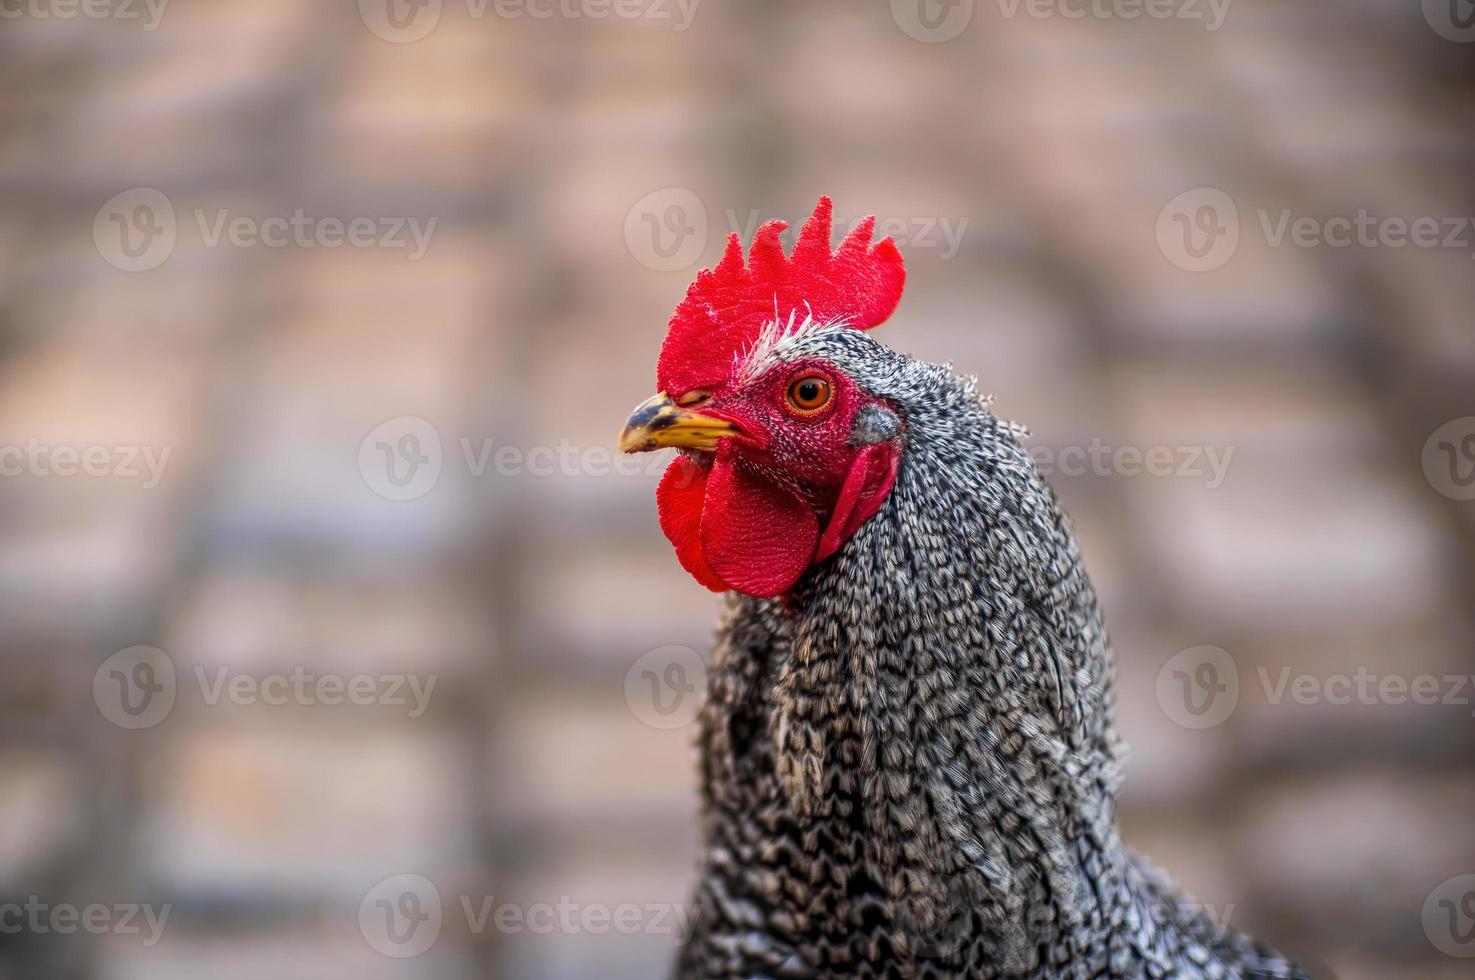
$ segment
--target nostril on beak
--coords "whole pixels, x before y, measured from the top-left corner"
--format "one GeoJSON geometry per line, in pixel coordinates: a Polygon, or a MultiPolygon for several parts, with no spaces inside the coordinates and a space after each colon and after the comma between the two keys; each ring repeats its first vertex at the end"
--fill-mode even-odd
{"type": "MultiPolygon", "coordinates": [[[[661,413],[664,406],[656,404],[646,404],[637,409],[626,422],[629,427],[653,428],[659,427],[656,420],[661,413]]],[[[668,419],[665,424],[670,424],[668,419]]]]}
{"type": "Polygon", "coordinates": [[[739,430],[733,423],[679,407],[664,393],[659,393],[633,410],[619,436],[618,447],[621,452],[642,452],[665,447],[687,448],[711,451],[716,448],[719,439],[737,434],[739,430]]]}

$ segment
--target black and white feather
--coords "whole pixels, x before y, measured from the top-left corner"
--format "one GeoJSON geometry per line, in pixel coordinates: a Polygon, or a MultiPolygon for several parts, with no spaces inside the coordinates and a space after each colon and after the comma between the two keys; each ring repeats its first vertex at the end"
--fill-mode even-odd
{"type": "Polygon", "coordinates": [[[744,377],[757,377],[777,361],[825,360],[895,409],[858,417],[854,440],[903,439],[899,476],[882,510],[829,560],[810,570],[786,599],[760,600],[734,594],[724,612],[701,723],[705,843],[695,931],[679,957],[678,974],[685,980],[764,977],[1173,978],[1292,978],[1304,976],[1283,958],[1204,916],[1122,845],[1113,818],[1121,752],[1112,719],[1112,654],[1096,599],[1066,517],[1020,443],[1020,428],[997,419],[971,380],[895,353],[859,331],[808,322],[773,327],[747,355],[744,377]]]}

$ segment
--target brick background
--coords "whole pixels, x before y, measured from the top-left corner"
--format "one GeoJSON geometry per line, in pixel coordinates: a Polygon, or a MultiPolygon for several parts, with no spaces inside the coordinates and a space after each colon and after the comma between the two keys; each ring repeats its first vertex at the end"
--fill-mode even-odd
{"type": "Polygon", "coordinates": [[[883,341],[975,374],[1052,459],[1092,445],[1232,450],[1225,478],[1057,472],[1052,478],[1073,514],[1119,650],[1119,723],[1134,749],[1122,812],[1129,838],[1206,902],[1340,978],[1467,977],[1471,961],[1440,953],[1420,912],[1439,883],[1475,871],[1475,723],[1470,705],[1274,701],[1261,677],[1471,675],[1475,503],[1446,497],[1425,477],[1426,440],[1445,421],[1475,414],[1475,230],[1461,247],[1296,247],[1268,242],[1257,216],[1472,216],[1472,49],[1432,31],[1416,4],[1234,1],[1224,22],[1049,16],[978,2],[961,34],[940,44],[908,37],[909,4],[699,4],[687,31],[655,17],[595,19],[587,1],[544,20],[451,1],[392,9],[441,19],[424,39],[395,44],[368,29],[375,5],[178,1],[151,32],[121,17],[62,19],[44,2],[4,21],[0,62],[0,446],[168,448],[163,480],[24,472],[0,478],[0,902],[169,904],[161,941],[28,930],[0,936],[0,978],[657,977],[674,941],[648,909],[685,900],[696,844],[691,730],[654,728],[627,698],[627,674],[646,651],[677,644],[705,652],[717,603],[682,574],[655,525],[656,462],[610,472],[610,444],[629,407],[647,395],[665,317],[726,232],[772,216],[800,220],[823,192],[847,218],[871,211],[898,224],[911,279],[883,341]],[[428,250],[212,244],[202,230],[223,208],[234,218],[436,219],[428,250]],[[436,684],[423,715],[398,705],[209,703],[197,677],[407,675],[436,684]],[[1159,215],[1176,194],[1205,185],[1227,192],[1240,213],[1240,245],[1220,269],[1184,272],[1158,246],[1159,215]],[[134,732],[108,722],[93,695],[105,659],[140,643],[165,650],[176,672],[176,706],[160,723],[134,732]],[[1227,649],[1239,670],[1240,699],[1225,723],[1201,732],[1177,726],[1155,692],[1169,658],[1200,644],[1227,649]],[[385,957],[371,945],[375,883],[402,873],[428,878],[443,900],[440,939],[418,958],[385,957]],[[115,269],[105,201],[135,186],[162,190],[175,210],[176,244],[157,269],[115,269]],[[376,425],[422,418],[440,440],[440,480],[412,500],[387,499],[376,425]],[[642,930],[479,927],[466,906],[641,906],[642,930]],[[706,223],[706,236],[678,269],[655,252],[652,232],[706,223]]]}

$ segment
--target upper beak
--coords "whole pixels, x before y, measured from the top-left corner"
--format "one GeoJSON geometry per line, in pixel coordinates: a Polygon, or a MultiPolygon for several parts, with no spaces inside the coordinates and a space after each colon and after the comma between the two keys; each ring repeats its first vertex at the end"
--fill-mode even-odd
{"type": "Polygon", "coordinates": [[[734,423],[677,406],[666,393],[662,392],[645,401],[632,412],[619,436],[618,449],[625,453],[637,453],[665,447],[675,447],[714,451],[720,438],[737,435],[742,431],[734,423]]]}

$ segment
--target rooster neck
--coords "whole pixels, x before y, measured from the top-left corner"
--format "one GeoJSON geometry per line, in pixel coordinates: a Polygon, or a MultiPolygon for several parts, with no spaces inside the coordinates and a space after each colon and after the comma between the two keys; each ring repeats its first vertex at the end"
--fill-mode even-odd
{"type": "Polygon", "coordinates": [[[778,610],[777,628],[787,640],[784,656],[775,659],[772,678],[792,724],[818,701],[834,708],[825,719],[873,739],[894,739],[912,750],[903,758],[867,758],[880,770],[890,762],[929,771],[961,766],[974,777],[965,786],[1016,784],[1037,796],[1047,789],[1066,817],[1110,807],[1117,780],[1118,745],[1111,720],[1111,650],[1098,605],[1067,520],[1011,428],[979,407],[945,440],[928,438],[926,425],[906,447],[897,483],[884,508],[830,561],[813,570],[778,610]]]}
{"type": "Polygon", "coordinates": [[[1025,967],[1039,954],[1038,920],[1060,929],[1083,927],[1099,904],[1097,888],[1113,888],[1128,875],[1128,859],[1113,825],[1113,796],[1117,781],[1116,743],[1109,710],[1110,655],[1096,602],[1065,519],[1009,428],[980,413],[971,444],[909,442],[895,488],[884,508],[831,559],[804,577],[786,602],[737,598],[730,610],[709,719],[721,734],[706,741],[709,755],[746,751],[751,757],[731,763],[709,757],[709,773],[765,782],[800,827],[821,828],[818,840],[852,837],[869,880],[925,937],[960,906],[980,912],[995,939],[994,960],[1025,967]]]}
{"type": "Polygon", "coordinates": [[[1304,978],[1284,958],[1206,919],[1122,846],[1113,821],[1119,754],[1111,716],[1111,653],[1098,607],[1067,520],[1019,442],[1020,430],[995,418],[969,381],[894,353],[854,330],[827,328],[780,346],[770,357],[814,357],[827,361],[892,406],[903,421],[901,467],[886,504],[833,557],[807,572],[784,601],[733,597],[719,633],[701,725],[706,847],[696,930],[682,957],[681,977],[944,976],[1065,980],[1143,976],[1304,978]]]}

